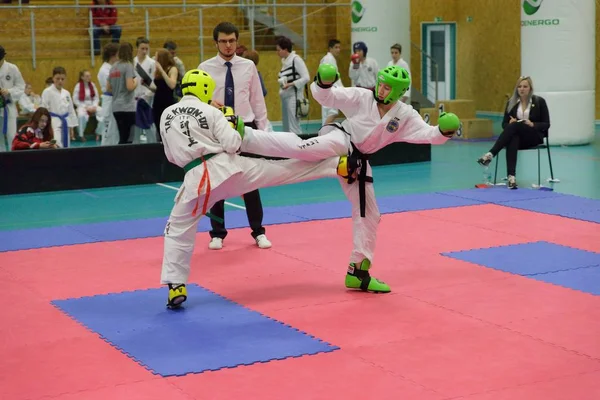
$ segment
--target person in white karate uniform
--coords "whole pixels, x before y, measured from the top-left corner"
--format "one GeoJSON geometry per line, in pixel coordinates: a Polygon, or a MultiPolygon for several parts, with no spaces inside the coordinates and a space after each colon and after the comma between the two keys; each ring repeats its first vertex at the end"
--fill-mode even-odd
{"type": "Polygon", "coordinates": [[[86,141],[84,134],[91,115],[96,116],[102,112],[100,105],[100,95],[96,86],[91,80],[91,74],[89,70],[82,70],[79,75],[79,80],[73,91],[73,100],[78,117],[78,132],[81,141],[86,141]]]}
{"type": "MultiPolygon", "coordinates": [[[[140,37],[136,40],[137,54],[133,61],[137,85],[135,92],[135,96],[137,104],[136,114],[143,112],[147,113],[145,120],[153,121],[152,109],[156,88],[153,81],[156,73],[156,61],[149,56],[150,47],[148,38],[140,37]],[[146,102],[150,109],[140,106],[139,102],[146,102]],[[142,78],[149,78],[149,81],[142,78]]],[[[145,143],[157,143],[157,131],[158,127],[152,122],[147,130],[137,126],[137,121],[140,117],[136,117],[136,125],[134,125],[132,143],[136,144],[145,143]]]]}
{"type": "Polygon", "coordinates": [[[379,67],[376,60],[367,56],[368,48],[364,42],[360,41],[353,44],[353,53],[351,56],[351,61],[349,69],[349,76],[352,81],[353,86],[365,88],[371,90],[375,88],[379,67]]]}
{"type": "MultiPolygon", "coordinates": [[[[402,58],[402,46],[398,43],[391,46],[390,51],[392,59],[388,62],[387,66],[397,66],[403,68],[411,75],[409,64],[402,58]]],[[[400,100],[404,103],[411,105],[410,97],[411,95],[411,90],[410,87],[400,100]]]]}
{"type": "Polygon", "coordinates": [[[41,106],[47,108],[52,118],[51,122],[54,133],[54,138],[58,147],[65,148],[70,147],[70,137],[74,135],[74,130],[78,125],[78,120],[71,95],[68,90],[64,89],[64,85],[66,78],[66,70],[62,67],[55,67],[52,74],[53,84],[42,91],[42,102],[41,106]]]}
{"type": "Polygon", "coordinates": [[[304,60],[292,50],[292,43],[290,39],[286,37],[280,37],[276,43],[276,51],[282,62],[282,67],[278,75],[280,87],[279,92],[282,110],[282,130],[290,133],[290,131],[299,135],[302,131],[300,124],[300,117],[298,111],[298,102],[305,99],[304,91],[306,86],[310,80],[310,76],[304,60]]]}
{"type": "Polygon", "coordinates": [[[207,211],[216,201],[241,195],[262,187],[281,185],[328,177],[334,177],[338,174],[348,174],[343,170],[346,158],[337,156],[318,162],[308,162],[297,160],[270,160],[238,156],[243,139],[244,127],[243,119],[234,115],[229,106],[223,112],[209,104],[216,85],[212,77],[204,71],[195,69],[187,72],[182,79],[183,98],[176,104],[165,109],[160,119],[160,131],[167,160],[185,170],[184,180],[175,198],[175,202],[164,231],[164,252],[161,276],[161,283],[169,286],[167,305],[170,309],[178,307],[187,299],[186,285],[190,272],[190,263],[194,248],[198,222],[203,215],[211,216],[207,211]]]}
{"type": "Polygon", "coordinates": [[[17,119],[18,115],[17,104],[24,92],[25,88],[25,83],[20,71],[16,65],[5,61],[6,52],[4,48],[0,45],[0,151],[6,151],[11,148],[13,140],[17,132],[17,119]]]}
{"type": "MultiPolygon", "coordinates": [[[[319,65],[326,64],[334,65],[337,69],[337,62],[336,57],[338,57],[340,53],[341,49],[340,41],[336,39],[331,39],[328,44],[328,52],[320,61],[319,65]]],[[[334,122],[337,117],[338,117],[339,113],[337,109],[322,106],[322,125],[326,125],[334,122]]],[[[339,87],[344,87],[344,86],[340,78],[334,84],[334,86],[339,87]]]]}
{"type": "Polygon", "coordinates": [[[375,91],[362,88],[340,88],[333,85],[340,77],[335,65],[322,64],[319,68],[311,89],[313,96],[321,105],[341,110],[347,118],[342,124],[327,125],[321,129],[318,137],[304,140],[292,134],[281,132],[276,135],[247,128],[241,151],[272,157],[286,157],[309,161],[317,161],[337,155],[351,154],[348,161],[350,173],[341,182],[343,190],[352,204],[353,236],[353,247],[345,282],[347,288],[384,293],[392,291],[388,285],[370,276],[369,271],[373,260],[380,214],[375,197],[371,167],[368,162],[368,156],[394,142],[443,144],[458,130],[460,122],[457,116],[451,113],[442,113],[439,118],[439,126],[429,126],[413,108],[399,101],[410,85],[410,78],[406,70],[394,66],[385,68],[378,72],[375,91]]]}
{"type": "Polygon", "coordinates": [[[22,115],[29,116],[33,114],[41,104],[41,97],[33,92],[32,84],[25,83],[25,87],[23,95],[20,98],[18,102],[20,113],[22,115]]]}
{"type": "Polygon", "coordinates": [[[102,110],[97,115],[98,124],[101,126],[100,132],[101,138],[101,146],[114,145],[119,145],[119,133],[117,124],[112,111],[112,93],[107,90],[107,84],[112,66],[118,61],[119,44],[115,43],[108,43],[103,50],[103,63],[99,70],[97,77],[99,83],[101,87],[102,94],[101,98],[102,102],[102,110]]]}

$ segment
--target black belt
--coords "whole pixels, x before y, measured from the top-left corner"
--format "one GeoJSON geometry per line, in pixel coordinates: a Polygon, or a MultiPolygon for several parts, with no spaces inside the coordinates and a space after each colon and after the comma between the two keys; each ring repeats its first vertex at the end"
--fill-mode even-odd
{"type": "Polygon", "coordinates": [[[363,219],[366,213],[366,182],[373,183],[373,177],[367,176],[368,162],[371,154],[365,154],[358,150],[354,143],[351,142],[352,148],[353,149],[352,153],[349,157],[348,161],[350,165],[358,163],[354,160],[360,160],[361,162],[360,169],[356,179],[351,176],[348,179],[348,184],[352,184],[356,180],[358,180],[359,188],[359,196],[360,214],[363,219]]]}

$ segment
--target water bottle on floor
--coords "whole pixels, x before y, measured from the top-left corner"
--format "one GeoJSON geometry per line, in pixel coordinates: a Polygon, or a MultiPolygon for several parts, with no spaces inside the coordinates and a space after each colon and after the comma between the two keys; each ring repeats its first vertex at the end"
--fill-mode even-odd
{"type": "Polygon", "coordinates": [[[483,177],[483,183],[491,186],[492,184],[491,177],[492,179],[491,172],[489,166],[485,166],[484,168],[483,177]]]}

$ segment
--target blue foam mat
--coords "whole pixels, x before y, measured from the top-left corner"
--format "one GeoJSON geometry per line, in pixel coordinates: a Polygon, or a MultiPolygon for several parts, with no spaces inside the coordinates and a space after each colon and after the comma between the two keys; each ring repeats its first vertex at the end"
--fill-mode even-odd
{"type": "Polygon", "coordinates": [[[392,210],[392,212],[402,212],[454,207],[483,204],[478,200],[454,196],[450,196],[444,193],[427,193],[425,194],[412,194],[400,196],[383,197],[377,200],[379,205],[382,209],[386,208],[392,210]]]}
{"type": "Polygon", "coordinates": [[[518,275],[533,275],[559,271],[570,270],[600,265],[600,253],[596,253],[542,241],[528,243],[454,252],[441,253],[446,256],[518,275]]]}
{"type": "Polygon", "coordinates": [[[442,192],[439,193],[450,196],[454,196],[484,202],[495,204],[501,204],[510,201],[529,200],[551,198],[565,196],[565,195],[551,191],[538,190],[522,188],[515,190],[511,190],[504,186],[497,186],[485,189],[465,189],[442,192]]]}
{"type": "MultiPolygon", "coordinates": [[[[0,251],[12,251],[84,243],[154,237],[162,236],[167,217],[119,221],[115,221],[47,228],[38,228],[22,230],[0,231],[0,251]]],[[[349,202],[345,201],[336,202],[307,204],[283,207],[269,207],[264,210],[264,224],[269,225],[304,221],[343,218],[351,218],[351,207],[349,202]]],[[[381,213],[430,209],[477,204],[481,202],[433,193],[428,194],[385,197],[377,200],[381,213]]],[[[228,229],[249,227],[245,210],[226,211],[226,225],[228,229]]],[[[203,232],[210,230],[210,222],[207,217],[200,220],[198,231],[203,232]]]]}
{"type": "Polygon", "coordinates": [[[569,195],[562,195],[558,196],[531,200],[513,201],[504,202],[502,205],[510,207],[554,215],[560,215],[566,217],[594,222],[600,222],[600,200],[592,199],[569,195]]]}
{"type": "Polygon", "coordinates": [[[531,278],[541,281],[569,288],[596,295],[600,295],[600,266],[595,266],[593,267],[581,268],[573,270],[555,272],[551,273],[535,275],[531,278]]]}
{"type": "Polygon", "coordinates": [[[306,204],[301,206],[289,206],[277,207],[278,212],[284,213],[288,215],[293,216],[303,221],[320,220],[347,218],[351,216],[351,204],[347,201],[342,201],[338,202],[318,203],[306,204]]]}
{"type": "MultiPolygon", "coordinates": [[[[511,207],[550,214],[561,215],[571,218],[600,223],[600,201],[574,196],[528,189],[510,190],[503,188],[473,189],[445,192],[384,197],[377,199],[381,214],[493,203],[511,207]]],[[[162,236],[167,217],[105,222],[57,227],[0,231],[0,252],[22,250],[55,246],[162,236]]],[[[264,210],[264,225],[342,218],[351,218],[351,205],[346,200],[337,202],[318,203],[281,207],[269,207],[264,210]]],[[[229,229],[249,227],[245,210],[226,211],[226,225],[229,229]]],[[[198,232],[210,231],[210,221],[204,217],[200,222],[198,232]]]]}
{"type": "Polygon", "coordinates": [[[152,372],[162,376],[177,376],[274,360],[333,351],[338,348],[287,325],[244,307],[206,289],[193,284],[188,286],[189,298],[185,308],[178,310],[168,310],[164,307],[167,289],[151,289],[63,300],[54,300],[52,304],[152,372]]]}
{"type": "Polygon", "coordinates": [[[67,244],[80,244],[97,242],[98,240],[77,231],[71,229],[66,225],[61,227],[38,228],[32,229],[16,230],[0,231],[0,252],[36,248],[59,246],[67,244]]]}

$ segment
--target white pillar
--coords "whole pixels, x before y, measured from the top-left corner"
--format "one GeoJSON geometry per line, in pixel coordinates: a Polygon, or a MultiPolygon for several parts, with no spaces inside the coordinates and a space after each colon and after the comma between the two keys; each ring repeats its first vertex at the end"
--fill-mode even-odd
{"type": "Polygon", "coordinates": [[[551,144],[585,144],[593,142],[595,127],[595,0],[523,0],[521,10],[521,75],[531,76],[534,88],[534,93],[545,98],[549,108],[551,126],[549,138],[551,144]]]}
{"type": "MultiPolygon", "coordinates": [[[[363,41],[368,47],[368,57],[374,58],[381,69],[391,60],[390,47],[397,42],[402,45],[402,57],[410,66],[410,52],[411,48],[410,35],[410,0],[356,0],[351,3],[352,13],[352,32],[351,36],[352,42],[363,41]]],[[[340,64],[340,71],[348,71],[350,60],[340,64]]]]}

